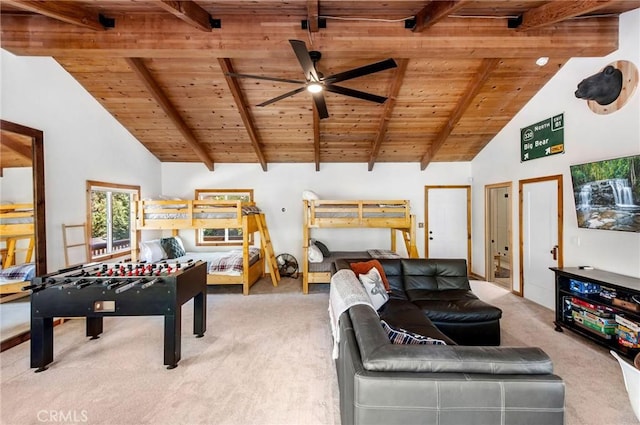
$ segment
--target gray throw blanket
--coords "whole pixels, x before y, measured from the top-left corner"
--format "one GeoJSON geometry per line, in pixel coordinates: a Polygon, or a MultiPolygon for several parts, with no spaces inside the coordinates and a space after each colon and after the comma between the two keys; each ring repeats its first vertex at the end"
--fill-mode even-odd
{"type": "Polygon", "coordinates": [[[352,306],[360,304],[368,305],[373,309],[370,299],[365,290],[353,271],[344,269],[335,273],[331,278],[330,291],[329,313],[334,342],[332,355],[334,359],[338,359],[339,325],[339,319],[342,314],[352,306]]]}

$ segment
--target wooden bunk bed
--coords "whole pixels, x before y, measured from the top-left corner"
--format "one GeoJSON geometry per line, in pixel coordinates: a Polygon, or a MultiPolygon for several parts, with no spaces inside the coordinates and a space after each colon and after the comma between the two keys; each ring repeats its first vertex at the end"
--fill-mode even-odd
{"type": "Polygon", "coordinates": [[[32,203],[24,203],[20,204],[0,204],[0,243],[3,247],[0,248],[2,269],[0,273],[0,302],[4,302],[29,295],[29,291],[23,291],[22,287],[28,285],[30,280],[35,274],[35,264],[33,260],[35,241],[34,211],[32,203]]]}
{"type": "MultiPolygon", "coordinates": [[[[278,284],[280,277],[273,250],[264,214],[258,210],[253,202],[249,202],[222,200],[143,200],[134,202],[134,214],[137,230],[172,230],[175,236],[179,230],[190,229],[204,229],[241,228],[243,237],[242,244],[242,270],[239,275],[219,274],[209,271],[206,282],[211,285],[238,284],[243,285],[243,294],[248,296],[250,287],[264,275],[265,259],[274,287],[278,284]],[[252,247],[252,235],[258,231],[260,237],[259,256],[251,255],[256,252],[252,247]]],[[[138,241],[135,237],[132,246],[133,261],[137,261],[138,249],[138,241]]],[[[201,256],[201,252],[193,254],[201,256]]]]}
{"type": "Polygon", "coordinates": [[[397,232],[401,232],[407,252],[411,258],[418,258],[418,253],[416,244],[415,225],[415,217],[410,214],[410,204],[408,200],[303,200],[303,253],[302,257],[303,289],[304,294],[308,293],[309,283],[329,283],[331,276],[330,264],[339,258],[376,258],[367,251],[349,252],[342,251],[333,253],[322,263],[309,263],[309,247],[311,243],[311,231],[315,228],[390,228],[391,245],[389,250],[395,253],[397,245],[397,232]]]}

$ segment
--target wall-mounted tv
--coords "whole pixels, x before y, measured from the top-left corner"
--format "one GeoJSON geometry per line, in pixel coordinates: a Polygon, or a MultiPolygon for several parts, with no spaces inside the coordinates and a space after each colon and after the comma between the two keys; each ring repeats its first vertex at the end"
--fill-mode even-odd
{"type": "Polygon", "coordinates": [[[577,217],[578,227],[594,229],[636,232],[640,232],[640,155],[631,156],[570,166],[577,217]]]}

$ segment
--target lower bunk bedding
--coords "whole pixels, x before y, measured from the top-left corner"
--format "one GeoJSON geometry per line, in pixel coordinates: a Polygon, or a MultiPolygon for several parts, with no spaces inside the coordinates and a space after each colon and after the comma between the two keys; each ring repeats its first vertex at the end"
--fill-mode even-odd
{"type": "MultiPolygon", "coordinates": [[[[221,252],[186,252],[184,255],[170,260],[182,263],[192,260],[195,261],[201,260],[207,263],[207,273],[212,275],[233,276],[242,276],[243,270],[243,261],[244,263],[243,252],[241,249],[221,252]]],[[[260,253],[260,249],[255,247],[249,247],[249,266],[252,266],[261,260],[260,253]]]]}
{"type": "Polygon", "coordinates": [[[5,302],[24,296],[28,296],[30,292],[28,291],[23,291],[22,288],[29,285],[31,281],[35,276],[35,263],[32,262],[8,267],[0,270],[0,296],[1,294],[0,303],[5,302]],[[6,296],[12,294],[14,296],[6,296]]]}

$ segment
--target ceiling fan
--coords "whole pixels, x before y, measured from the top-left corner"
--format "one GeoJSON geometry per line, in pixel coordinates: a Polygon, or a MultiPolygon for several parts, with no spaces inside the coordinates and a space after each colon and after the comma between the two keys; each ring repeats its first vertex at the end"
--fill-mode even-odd
{"type": "Polygon", "coordinates": [[[318,71],[316,66],[322,55],[319,51],[309,51],[303,41],[297,40],[289,40],[292,47],[305,75],[305,80],[295,80],[264,76],[234,73],[227,73],[228,76],[244,78],[250,78],[297,84],[302,85],[293,90],[261,103],[256,106],[266,106],[273,103],[306,90],[312,94],[320,119],[328,118],[328,113],[323,93],[324,90],[335,93],[378,103],[384,103],[387,98],[373,94],[336,85],[336,83],[397,67],[396,62],[392,59],[388,59],[325,77],[318,71]]]}

